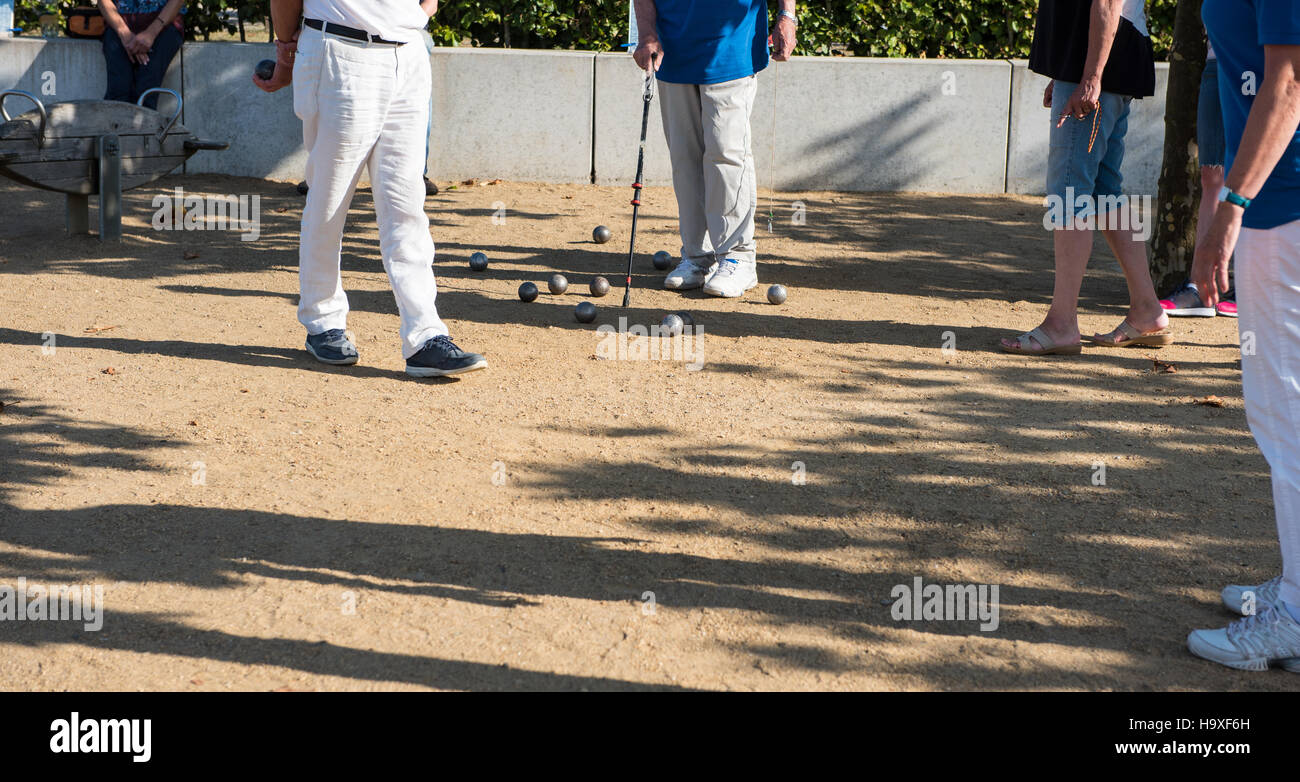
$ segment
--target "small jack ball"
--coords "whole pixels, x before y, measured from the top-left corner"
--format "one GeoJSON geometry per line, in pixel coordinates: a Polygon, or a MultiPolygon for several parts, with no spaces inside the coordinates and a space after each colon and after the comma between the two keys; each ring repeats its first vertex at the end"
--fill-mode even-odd
{"type": "Polygon", "coordinates": [[[663,334],[667,336],[676,336],[682,333],[684,326],[684,322],[681,316],[677,314],[670,314],[665,316],[661,322],[660,328],[663,334]]]}
{"type": "Polygon", "coordinates": [[[612,237],[612,232],[607,226],[599,225],[593,230],[592,235],[593,241],[599,244],[607,243],[612,237]]]}
{"type": "Polygon", "coordinates": [[[568,283],[566,278],[560,274],[554,274],[549,280],[548,285],[550,293],[556,295],[562,295],[567,291],[568,283]]]}
{"type": "Polygon", "coordinates": [[[257,77],[265,81],[268,81],[273,78],[276,63],[274,60],[264,59],[259,62],[255,67],[255,73],[257,77]]]}
{"type": "Polygon", "coordinates": [[[598,276],[589,283],[589,289],[592,296],[597,297],[603,297],[610,291],[610,285],[607,279],[602,276],[598,276]]]}
{"type": "Polygon", "coordinates": [[[584,323],[590,323],[596,318],[597,312],[597,308],[592,303],[584,301],[580,303],[575,307],[574,314],[577,321],[584,323]]]}
{"type": "Polygon", "coordinates": [[[470,256],[469,263],[470,268],[474,271],[482,271],[488,268],[488,259],[485,253],[479,252],[475,252],[470,256]]]}
{"type": "Polygon", "coordinates": [[[539,296],[539,288],[533,282],[525,282],[519,287],[518,294],[519,298],[525,302],[532,302],[539,296]]]}
{"type": "Polygon", "coordinates": [[[767,292],[767,298],[770,303],[776,305],[782,304],[787,300],[788,292],[784,286],[778,284],[770,286],[767,292]]]}
{"type": "Polygon", "coordinates": [[[654,254],[652,261],[655,269],[661,271],[666,270],[672,265],[672,258],[671,254],[665,251],[659,251],[654,254]]]}

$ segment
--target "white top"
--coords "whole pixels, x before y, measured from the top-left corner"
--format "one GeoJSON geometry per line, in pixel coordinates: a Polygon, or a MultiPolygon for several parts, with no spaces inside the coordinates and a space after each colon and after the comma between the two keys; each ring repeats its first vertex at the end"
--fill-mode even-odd
{"type": "Polygon", "coordinates": [[[388,40],[403,42],[413,42],[421,39],[421,32],[428,24],[429,18],[421,8],[418,0],[304,0],[304,17],[340,24],[362,30],[388,40]]]}
{"type": "Polygon", "coordinates": [[[1145,0],[1124,0],[1121,12],[1122,17],[1129,20],[1142,35],[1150,37],[1146,22],[1145,7],[1145,0]]]}

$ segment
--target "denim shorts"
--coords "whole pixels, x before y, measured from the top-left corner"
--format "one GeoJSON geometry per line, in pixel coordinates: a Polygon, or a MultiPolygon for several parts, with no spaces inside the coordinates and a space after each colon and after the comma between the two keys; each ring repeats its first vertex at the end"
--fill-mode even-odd
{"type": "Polygon", "coordinates": [[[1078,84],[1057,80],[1054,85],[1048,160],[1047,197],[1058,199],[1076,219],[1089,218],[1096,214],[1098,199],[1105,197],[1122,198],[1123,177],[1121,173],[1131,98],[1104,91],[1100,97],[1100,118],[1090,114],[1082,120],[1069,116],[1061,128],[1055,126],[1078,84]],[[1094,126],[1097,134],[1093,141],[1094,126]]]}
{"type": "Polygon", "coordinates": [[[1197,122],[1197,140],[1200,167],[1223,166],[1225,162],[1225,138],[1224,121],[1218,88],[1218,65],[1216,60],[1209,60],[1203,73],[1198,99],[1197,122]]]}

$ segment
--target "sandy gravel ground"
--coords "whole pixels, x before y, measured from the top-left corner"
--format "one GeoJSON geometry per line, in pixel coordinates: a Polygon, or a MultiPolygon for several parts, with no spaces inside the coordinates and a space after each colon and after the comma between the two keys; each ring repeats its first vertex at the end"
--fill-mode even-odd
{"type": "MultiPolygon", "coordinates": [[[[1030,361],[993,352],[997,336],[1036,326],[1051,288],[1050,242],[1035,198],[780,193],[772,232],[760,230],[760,281],[789,287],[788,304],[767,305],[759,288],[737,302],[659,291],[649,253],[675,249],[671,191],[648,189],[632,308],[619,310],[620,287],[601,301],[596,324],[576,324],[571,311],[596,273],[620,284],[629,227],[628,189],[503,183],[462,185],[430,199],[442,312],[462,346],[488,355],[491,371],[446,382],[407,379],[398,349],[396,309],[379,260],[368,191],[357,196],[342,259],[361,364],[328,369],[306,356],[295,314],[299,197],[288,184],[219,177],[175,177],[129,194],[121,245],[63,236],[63,198],[0,181],[0,581],[103,586],[107,613],[98,633],[71,622],[16,622],[0,625],[0,688],[25,690],[646,689],[1300,689],[1300,676],[1238,673],[1190,657],[1183,645],[1188,630],[1227,622],[1216,593],[1224,582],[1262,582],[1280,569],[1267,470],[1244,426],[1234,320],[1177,321],[1178,345],[1159,351],[1087,349],[1081,357],[1030,361]],[[259,240],[243,243],[234,231],[151,231],[152,196],[178,184],[195,193],[259,193],[264,216],[259,240]],[[602,360],[595,328],[623,316],[644,325],[685,307],[704,328],[699,372],[678,361],[602,360]],[[989,633],[970,621],[899,622],[891,618],[891,590],[920,576],[926,583],[999,585],[1000,625],[989,633]],[[519,303],[517,285],[566,273],[571,293],[519,303]],[[493,259],[487,272],[471,273],[465,259],[479,249],[493,259]],[[597,222],[615,230],[609,245],[589,241],[597,222]],[[806,225],[791,225],[792,202],[806,205],[806,225]]],[[[1084,294],[1084,331],[1107,331],[1123,316],[1123,280],[1100,241],[1084,294]]]]}

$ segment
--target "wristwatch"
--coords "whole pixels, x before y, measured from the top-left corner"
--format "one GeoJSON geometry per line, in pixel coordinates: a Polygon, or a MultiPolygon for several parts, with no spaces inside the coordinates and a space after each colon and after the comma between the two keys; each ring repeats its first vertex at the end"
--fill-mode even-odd
{"type": "Polygon", "coordinates": [[[797,17],[793,12],[783,9],[778,12],[778,19],[782,17],[787,18],[797,27],[798,25],[798,21],[797,17]]]}
{"type": "Polygon", "coordinates": [[[1224,185],[1219,192],[1218,201],[1230,203],[1245,209],[1249,207],[1252,203],[1253,199],[1248,199],[1236,193],[1224,185]]]}

